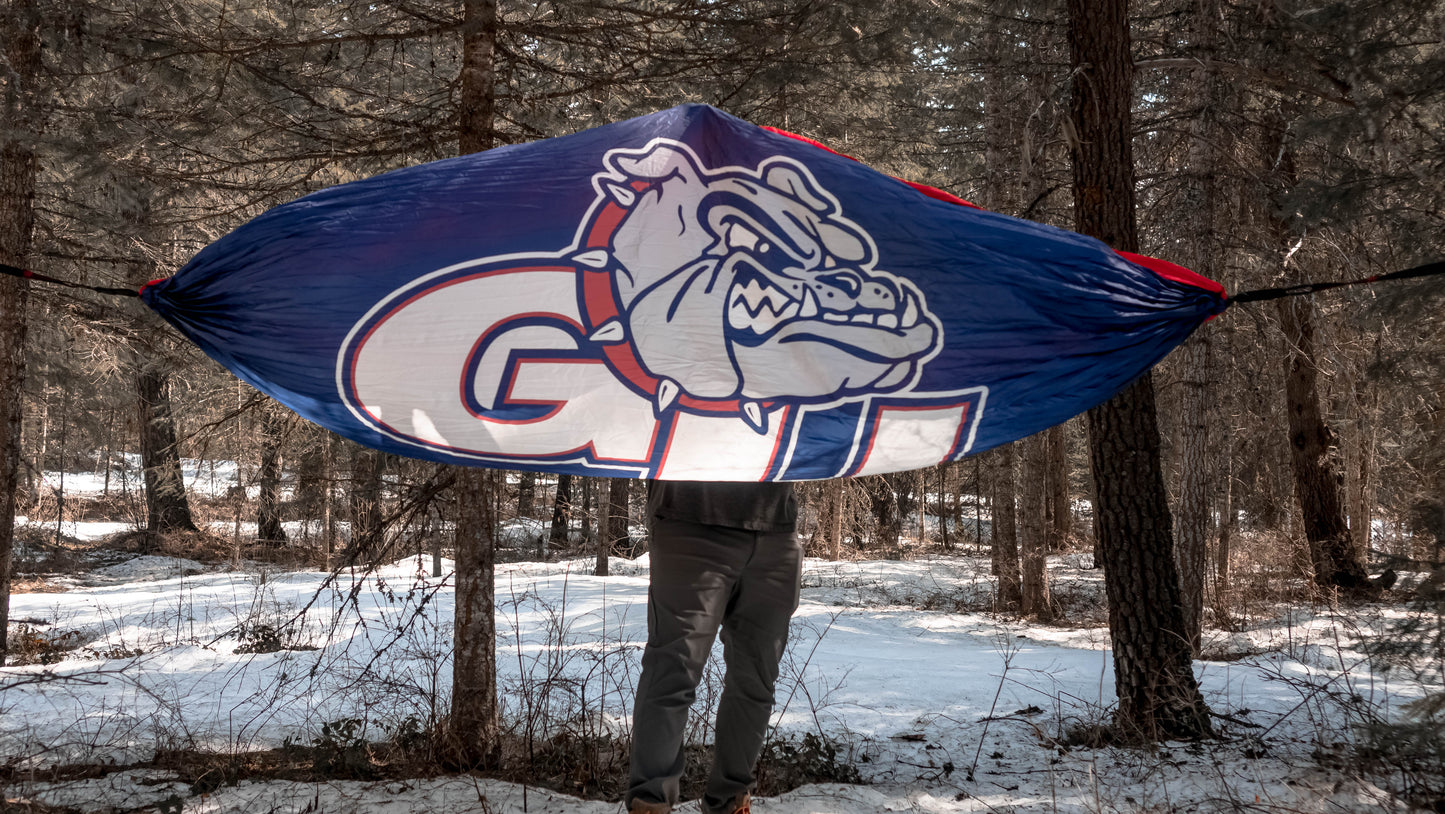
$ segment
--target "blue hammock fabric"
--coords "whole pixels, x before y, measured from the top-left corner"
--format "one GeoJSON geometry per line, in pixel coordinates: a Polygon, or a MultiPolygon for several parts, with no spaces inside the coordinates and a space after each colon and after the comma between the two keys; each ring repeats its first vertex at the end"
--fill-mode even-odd
{"type": "Polygon", "coordinates": [[[268,211],[202,250],[175,276],[146,285],[141,299],[222,365],[300,415],[361,444],[397,454],[451,463],[587,475],[730,481],[801,480],[905,470],[960,458],[1038,432],[1104,401],[1146,371],[1227,303],[1220,286],[1169,263],[1117,253],[1092,238],[974,208],[940,192],[905,183],[801,139],[750,124],[706,105],[687,105],[575,134],[416,166],[326,189],[268,211]]]}

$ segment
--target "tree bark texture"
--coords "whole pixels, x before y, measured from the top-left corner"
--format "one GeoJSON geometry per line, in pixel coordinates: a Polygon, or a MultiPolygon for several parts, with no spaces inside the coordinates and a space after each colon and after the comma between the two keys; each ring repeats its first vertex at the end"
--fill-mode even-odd
{"type": "MultiPolygon", "coordinates": [[[[458,746],[457,761],[464,766],[491,767],[499,763],[501,750],[496,681],[494,582],[495,562],[496,496],[505,487],[502,476],[494,471],[457,466],[456,603],[454,622],[455,649],[451,714],[451,735],[458,746]]],[[[494,145],[495,81],[495,50],[499,24],[496,0],[462,0],[462,64],[458,105],[458,145],[461,155],[489,149],[494,145]]]]}
{"type": "Polygon", "coordinates": [[[606,502],[606,521],[598,540],[596,566],[596,575],[606,577],[609,573],[609,558],[612,553],[623,549],[629,542],[629,479],[617,477],[609,480],[608,500],[606,502]]]}
{"type": "Polygon", "coordinates": [[[534,513],[536,498],[536,473],[524,471],[518,473],[517,517],[529,517],[534,513]]]}
{"type": "Polygon", "coordinates": [[[1376,493],[1375,482],[1375,462],[1377,453],[1376,420],[1377,409],[1368,399],[1357,396],[1354,403],[1358,413],[1351,426],[1346,483],[1349,523],[1355,551],[1369,552],[1372,542],[1372,524],[1376,493]]]}
{"type": "Polygon", "coordinates": [[[572,514],[574,476],[567,474],[558,474],[555,492],[552,519],[547,542],[553,550],[560,550],[567,546],[572,514]]]}
{"type": "MultiPolygon", "coordinates": [[[[1212,733],[1207,710],[1193,673],[1190,647],[1183,625],[1169,511],[1163,480],[1152,377],[1146,374],[1088,415],[1099,548],[1103,559],[1118,700],[1115,724],[1120,737],[1144,740],[1195,738],[1212,733]]],[[[1132,65],[1127,0],[1069,0],[1069,41],[1073,71],[1069,113],[1076,137],[1071,142],[1076,229],[1124,251],[1137,249],[1131,131],[1132,65]]]]}
{"type": "Polygon", "coordinates": [[[496,0],[463,0],[461,90],[458,107],[458,141],[460,154],[469,154],[486,150],[495,146],[495,51],[499,23],[496,0]]]}
{"type": "Polygon", "coordinates": [[[1015,477],[1016,443],[1008,443],[988,453],[991,457],[991,478],[993,486],[992,564],[998,583],[996,609],[1000,611],[1016,611],[1022,608],[1022,583],[1016,522],[1015,477]]]}
{"type": "Polygon", "coordinates": [[[1017,508],[1017,527],[1021,558],[1021,610],[1024,615],[1042,621],[1049,621],[1053,617],[1046,564],[1049,542],[1046,491],[1046,474],[1048,466],[1047,440],[1044,433],[1039,433],[1015,443],[1019,459],[1019,478],[1021,486],[1017,508]]]}
{"type": "Polygon", "coordinates": [[[278,408],[268,404],[262,407],[261,426],[261,448],[259,466],[257,475],[259,491],[257,522],[258,526],[257,541],[264,545],[279,547],[286,545],[287,537],[282,524],[280,506],[281,444],[287,418],[278,408]]]}
{"type": "Polygon", "coordinates": [[[828,537],[828,552],[830,561],[837,561],[841,559],[843,531],[847,505],[847,484],[843,478],[837,478],[832,481],[829,486],[830,499],[829,504],[829,511],[830,527],[828,537]]]}
{"type": "Polygon", "coordinates": [[[1206,565],[1208,558],[1209,510],[1207,394],[1208,388],[1207,376],[1210,350],[1206,335],[1196,335],[1186,342],[1183,351],[1183,369],[1179,418],[1179,460],[1180,472],[1176,551],[1184,629],[1193,654],[1198,655],[1201,637],[1206,565]]]}
{"type": "MultiPolygon", "coordinates": [[[[1212,359],[1211,326],[1204,326],[1183,345],[1177,443],[1180,476],[1178,512],[1176,519],[1176,559],[1179,570],[1184,624],[1193,652],[1198,655],[1201,636],[1210,529],[1211,470],[1208,420],[1212,359]]],[[[1191,52],[1199,59],[1199,66],[1192,72],[1191,119],[1185,171],[1182,207],[1184,234],[1180,262],[1209,278],[1217,278],[1222,266],[1220,258],[1225,249],[1219,238],[1217,204],[1219,198],[1218,147],[1223,134],[1219,125],[1220,81],[1215,68],[1219,21],[1219,0],[1199,0],[1192,11],[1190,41],[1191,52]]]]}
{"type": "Polygon", "coordinates": [[[500,759],[499,723],[496,680],[495,621],[495,532],[497,525],[495,494],[503,486],[501,473],[494,470],[457,467],[454,489],[458,503],[456,538],[453,686],[449,721],[450,737],[456,751],[452,756],[458,766],[476,768],[496,766],[500,759]]]}
{"type": "Polygon", "coordinates": [[[383,553],[385,534],[382,500],[382,476],[385,466],[384,455],[376,450],[357,447],[352,450],[349,500],[352,528],[352,537],[350,549],[354,558],[365,556],[369,561],[375,561],[383,553]]]}
{"type": "Polygon", "coordinates": [[[580,476],[578,485],[582,493],[580,533],[584,544],[593,542],[597,530],[595,514],[594,497],[596,490],[596,478],[584,476],[580,476]]]}
{"type": "Polygon", "coordinates": [[[1047,525],[1046,530],[1049,552],[1059,552],[1067,548],[1072,529],[1072,510],[1069,487],[1070,475],[1065,428],[1061,423],[1044,432],[1046,447],[1046,471],[1047,525]]]}
{"type": "MultiPolygon", "coordinates": [[[[0,10],[0,53],[9,75],[2,107],[6,136],[0,138],[0,262],[24,268],[29,262],[34,222],[34,200],[38,161],[28,137],[40,128],[34,88],[41,66],[39,27],[42,17],[33,1],[14,0],[0,10]]],[[[0,667],[6,663],[8,644],[9,597],[12,583],[14,519],[18,492],[27,319],[28,280],[6,276],[0,278],[0,667]]]]}
{"type": "Polygon", "coordinates": [[[1292,297],[1278,300],[1278,311],[1287,346],[1285,362],[1285,389],[1291,459],[1296,498],[1301,510],[1304,534],[1308,542],[1316,585],[1324,589],[1337,588],[1352,594],[1368,593],[1370,589],[1363,554],[1355,545],[1346,521],[1340,485],[1331,458],[1335,437],[1325,421],[1318,391],[1313,306],[1310,298],[1292,297]]]}
{"type": "Polygon", "coordinates": [[[140,442],[148,517],[147,529],[152,535],[196,530],[185,489],[170,396],[170,373],[162,360],[137,358],[136,382],[139,408],[140,442]]]}
{"type": "Polygon", "coordinates": [[[1149,740],[1197,738],[1211,733],[1208,713],[1192,670],[1192,651],[1184,624],[1178,578],[1170,537],[1170,515],[1165,501],[1151,378],[1148,373],[1116,398],[1089,412],[1090,434],[1095,439],[1090,454],[1097,485],[1096,503],[1119,706],[1116,722],[1124,735],[1149,740]],[[1152,453],[1139,439],[1154,438],[1152,453]]]}

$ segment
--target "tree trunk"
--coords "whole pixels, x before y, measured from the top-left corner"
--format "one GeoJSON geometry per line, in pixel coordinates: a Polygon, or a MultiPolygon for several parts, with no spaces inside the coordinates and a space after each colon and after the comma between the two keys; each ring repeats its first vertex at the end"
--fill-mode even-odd
{"type": "Polygon", "coordinates": [[[531,517],[535,509],[536,481],[536,474],[530,471],[518,472],[517,516],[522,518],[531,517]]]}
{"type": "Polygon", "coordinates": [[[495,626],[495,568],[496,492],[503,487],[501,474],[494,470],[457,467],[455,485],[458,504],[455,543],[455,598],[453,685],[449,728],[458,767],[495,767],[500,759],[500,743],[496,679],[495,626]]]}
{"type": "Polygon", "coordinates": [[[582,493],[580,535],[584,544],[591,543],[595,532],[594,515],[594,498],[596,478],[581,475],[579,483],[582,493]]]}
{"type": "Polygon", "coordinates": [[[1357,416],[1350,426],[1351,436],[1348,448],[1346,478],[1349,524],[1355,551],[1369,552],[1372,544],[1372,524],[1375,499],[1375,463],[1377,451],[1377,411],[1374,398],[1362,395],[1356,383],[1350,388],[1354,395],[1352,403],[1357,411],[1357,416]]]}
{"type": "Polygon", "coordinates": [[[1355,545],[1346,521],[1339,483],[1330,457],[1335,435],[1325,422],[1318,392],[1312,302],[1303,296],[1278,300],[1278,311],[1287,346],[1285,362],[1285,389],[1291,457],[1296,499],[1301,510],[1305,536],[1308,541],[1316,586],[1326,589],[1337,588],[1351,594],[1368,596],[1371,592],[1362,552],[1355,545]]]}
{"type": "Polygon", "coordinates": [[[382,495],[382,475],[385,467],[384,454],[374,450],[358,447],[353,449],[349,501],[352,529],[351,551],[356,558],[365,557],[365,561],[372,562],[378,561],[384,552],[385,526],[383,518],[382,495]]]}
{"type": "Polygon", "coordinates": [[[1017,528],[1021,553],[1022,578],[1021,589],[1021,610],[1024,615],[1045,622],[1050,621],[1053,615],[1046,566],[1048,548],[1046,496],[1045,492],[1048,461],[1047,439],[1042,432],[1024,439],[1016,444],[1020,460],[1019,477],[1022,485],[1017,508],[1017,528]]]}
{"type": "Polygon", "coordinates": [[[572,510],[574,476],[567,474],[558,474],[557,479],[552,519],[548,540],[551,548],[555,550],[565,549],[568,543],[568,535],[572,510]]]}
{"type": "Polygon", "coordinates": [[[875,541],[880,547],[895,553],[900,547],[902,527],[902,514],[896,480],[893,474],[869,476],[866,481],[876,529],[875,541]]]}
{"type": "MultiPolygon", "coordinates": [[[[6,65],[9,88],[3,97],[3,133],[0,137],[0,263],[25,268],[30,257],[34,221],[34,199],[38,162],[29,139],[40,125],[34,85],[41,71],[40,12],[31,0],[10,0],[0,13],[0,57],[6,65]]],[[[27,320],[28,280],[4,275],[0,280],[0,667],[6,663],[8,644],[9,597],[12,583],[14,523],[19,476],[27,320]]]]}
{"type": "MultiPolygon", "coordinates": [[[[1184,623],[1193,654],[1198,654],[1201,639],[1210,524],[1209,402],[1212,361],[1211,332],[1206,326],[1188,340],[1182,350],[1181,392],[1179,409],[1178,448],[1180,473],[1176,555],[1179,572],[1184,623]]],[[[1218,121],[1221,93],[1217,71],[1210,67],[1216,59],[1219,0],[1198,0],[1191,17],[1190,47],[1200,64],[1192,76],[1193,87],[1189,99],[1192,112],[1180,223],[1185,231],[1180,262],[1209,278],[1215,278],[1222,267],[1221,256],[1226,250],[1218,236],[1218,146],[1223,136],[1218,121]]]]}
{"type": "Polygon", "coordinates": [[[336,463],[336,453],[341,441],[340,437],[328,431],[325,438],[323,472],[324,490],[322,494],[323,534],[324,549],[328,556],[328,567],[330,563],[330,557],[335,551],[335,543],[337,538],[335,496],[335,484],[337,472],[336,463]]]}
{"type": "Polygon", "coordinates": [[[1070,473],[1064,424],[1053,426],[1045,432],[1046,456],[1047,538],[1049,552],[1060,552],[1066,549],[1072,532],[1072,510],[1069,485],[1070,473]]]}
{"type": "MultiPolygon", "coordinates": [[[[1209,715],[1193,673],[1190,649],[1183,624],[1168,505],[1162,474],[1152,377],[1146,373],[1114,398],[1088,412],[1099,550],[1103,557],[1118,700],[1115,724],[1118,736],[1135,740],[1188,739],[1212,734],[1209,715]]],[[[1076,229],[1120,250],[1137,248],[1131,132],[1132,66],[1127,0],[1068,0],[1072,73],[1070,111],[1075,137],[1071,142],[1076,229]]]]}
{"type": "Polygon", "coordinates": [[[1184,629],[1193,654],[1198,655],[1202,632],[1203,603],[1209,527],[1209,486],[1208,482],[1206,393],[1209,348],[1206,336],[1198,335],[1187,341],[1184,348],[1180,425],[1179,462],[1180,468],[1178,534],[1176,551],[1184,629]]]}
{"type": "Polygon", "coordinates": [[[1015,476],[1016,443],[1009,443],[990,452],[993,488],[992,559],[994,573],[998,579],[996,611],[1016,611],[1022,608],[1022,585],[1016,523],[1015,476]]]}
{"type": "Polygon", "coordinates": [[[606,577],[609,573],[609,558],[612,553],[623,550],[629,543],[629,498],[630,485],[629,478],[610,478],[609,498],[606,504],[606,521],[598,540],[596,563],[596,575],[606,577]]]}
{"type": "Polygon", "coordinates": [[[1223,460],[1225,471],[1221,476],[1224,483],[1223,508],[1215,554],[1215,579],[1213,604],[1216,619],[1221,623],[1226,623],[1231,618],[1230,563],[1232,545],[1237,523],[1236,493],[1233,469],[1232,444],[1227,429],[1223,460]]]}
{"type": "Polygon", "coordinates": [[[258,525],[257,540],[260,544],[275,547],[286,546],[287,538],[282,523],[280,507],[281,444],[286,418],[277,407],[267,404],[262,406],[261,427],[261,449],[258,475],[259,496],[257,521],[258,525]]]}
{"type": "Polygon", "coordinates": [[[162,360],[144,359],[137,356],[136,382],[139,407],[140,441],[148,517],[147,530],[151,536],[176,532],[197,530],[189,506],[184,483],[170,397],[170,374],[162,360]]]}
{"type": "Polygon", "coordinates": [[[829,559],[835,562],[841,560],[843,530],[846,511],[846,496],[847,484],[843,478],[835,478],[829,486],[830,498],[830,506],[829,559]]]}
{"type": "MultiPolygon", "coordinates": [[[[494,605],[496,494],[504,485],[496,471],[458,467],[456,475],[459,503],[456,538],[456,607],[454,621],[455,652],[450,726],[461,766],[493,767],[499,762],[501,749],[497,699],[495,646],[496,628],[494,605]]],[[[463,0],[462,61],[458,106],[459,150],[463,155],[492,148],[494,141],[495,82],[494,59],[499,22],[495,0],[463,0]]]]}

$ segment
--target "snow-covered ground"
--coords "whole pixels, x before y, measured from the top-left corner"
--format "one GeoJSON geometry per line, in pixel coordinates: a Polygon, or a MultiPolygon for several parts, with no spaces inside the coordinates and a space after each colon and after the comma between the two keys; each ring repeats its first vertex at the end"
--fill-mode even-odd
{"type": "MultiPolygon", "coordinates": [[[[1327,812],[1401,807],[1365,779],[1323,769],[1316,753],[1323,745],[1350,742],[1361,709],[1384,716],[1423,690],[1417,682],[1370,672],[1354,644],[1385,616],[1336,618],[1325,609],[1297,610],[1231,635],[1212,633],[1206,650],[1226,660],[1197,662],[1198,678],[1225,737],[1200,744],[1167,744],[1154,751],[1063,747],[1058,738],[1072,728],[1104,720],[1114,699],[1107,631],[1102,626],[1039,627],[976,613],[993,588],[985,559],[958,557],[922,561],[810,562],[779,689],[775,737],[796,740],[811,732],[834,742],[868,785],[814,785],[755,803],[757,812],[1135,811],[1253,809],[1327,812]]],[[[0,766],[10,766],[4,797],[92,811],[148,809],[187,812],[440,811],[616,812],[620,806],[468,777],[379,781],[246,781],[200,793],[164,770],[126,770],[88,779],[41,782],[24,771],[75,762],[138,763],[172,748],[236,752],[312,742],[327,722],[360,720],[373,740],[436,721],[447,710],[453,599],[449,577],[431,578],[431,559],[409,558],[368,573],[285,572],[259,565],[219,571],[186,559],[140,557],[100,568],[66,592],[13,595],[10,618],[70,648],[56,664],[0,669],[0,766]]],[[[499,676],[506,721],[531,720],[538,736],[565,728],[601,735],[626,732],[644,628],[648,563],[614,559],[609,578],[592,577],[590,560],[498,566],[499,676]]],[[[1056,596],[1098,606],[1102,577],[1077,556],[1050,561],[1056,596]]],[[[692,735],[705,740],[721,674],[714,668],[706,678],[692,735]]]]}

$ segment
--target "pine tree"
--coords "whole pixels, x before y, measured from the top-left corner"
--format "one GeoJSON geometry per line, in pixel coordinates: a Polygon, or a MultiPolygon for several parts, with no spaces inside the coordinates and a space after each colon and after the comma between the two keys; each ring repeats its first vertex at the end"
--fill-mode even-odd
{"type": "MultiPolygon", "coordinates": [[[[1118,699],[1115,727],[1121,737],[1131,740],[1189,739],[1209,735],[1213,730],[1192,669],[1191,651],[1183,625],[1168,506],[1162,476],[1152,377],[1146,373],[1116,396],[1088,413],[1099,545],[1103,558],[1118,699]]],[[[1069,41],[1074,73],[1070,112],[1077,139],[1072,145],[1076,229],[1098,238],[1120,250],[1134,250],[1137,245],[1130,109],[1133,96],[1127,0],[1069,0],[1069,41]]]]}
{"type": "MultiPolygon", "coordinates": [[[[0,106],[4,124],[0,126],[0,263],[22,268],[27,267],[31,252],[38,156],[35,142],[44,121],[39,92],[42,71],[40,29],[46,9],[37,0],[17,0],[0,11],[0,53],[4,68],[0,72],[0,106]]],[[[25,372],[28,280],[6,276],[0,278],[0,665],[4,664],[8,648],[9,597],[12,577],[14,520],[19,483],[18,475],[21,438],[21,396],[25,372]]]]}
{"type": "MultiPolygon", "coordinates": [[[[495,579],[495,534],[498,524],[495,508],[503,481],[496,471],[456,466],[457,498],[455,637],[452,698],[449,731],[456,748],[456,761],[463,766],[490,767],[499,762],[501,749],[496,680],[494,583],[495,579]]],[[[459,151],[465,154],[492,148],[496,98],[495,55],[499,25],[496,0],[465,0],[461,34],[462,64],[458,110],[459,151]]]]}

